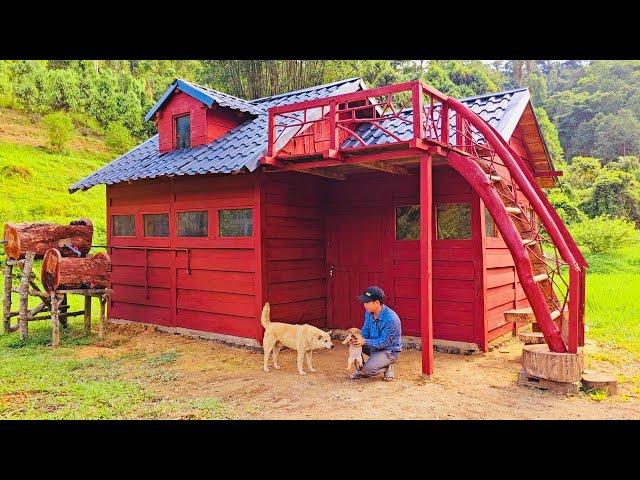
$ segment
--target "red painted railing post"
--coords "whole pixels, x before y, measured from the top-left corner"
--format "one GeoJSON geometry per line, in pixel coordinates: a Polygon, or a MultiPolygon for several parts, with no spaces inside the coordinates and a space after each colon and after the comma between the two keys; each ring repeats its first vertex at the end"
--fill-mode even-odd
{"type": "Polygon", "coordinates": [[[268,144],[267,157],[273,157],[274,151],[274,113],[269,111],[268,122],[268,144]]]}
{"type": "Polygon", "coordinates": [[[422,86],[419,81],[412,82],[412,99],[413,121],[413,139],[422,139],[424,136],[424,114],[423,101],[424,103],[422,86]]]}
{"type": "Polygon", "coordinates": [[[441,141],[445,144],[450,145],[449,136],[449,107],[447,103],[441,103],[440,121],[441,123],[441,141]]]}
{"type": "Polygon", "coordinates": [[[569,353],[577,353],[578,340],[579,334],[579,320],[580,300],[581,286],[580,288],[581,272],[570,267],[569,272],[569,312],[568,319],[569,323],[568,336],[568,349],[569,353]]]}
{"type": "Polygon", "coordinates": [[[585,310],[586,288],[586,268],[582,267],[580,274],[581,281],[580,285],[581,289],[580,294],[579,327],[579,337],[578,341],[580,346],[584,346],[584,342],[585,340],[584,336],[585,320],[585,310]]]}
{"type": "Polygon", "coordinates": [[[335,101],[330,101],[329,120],[329,134],[330,136],[329,149],[337,151],[338,150],[337,145],[337,140],[338,134],[337,136],[336,115],[336,105],[335,101]]]}

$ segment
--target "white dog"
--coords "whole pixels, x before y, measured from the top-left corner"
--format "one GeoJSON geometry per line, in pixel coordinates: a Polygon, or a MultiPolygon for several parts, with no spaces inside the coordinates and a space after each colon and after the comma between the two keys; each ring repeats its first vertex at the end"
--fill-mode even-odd
{"type": "Polygon", "coordinates": [[[277,360],[279,352],[283,346],[297,351],[297,364],[299,375],[306,375],[303,369],[303,363],[305,355],[309,371],[313,372],[317,371],[312,367],[312,351],[319,349],[330,349],[335,346],[331,340],[330,333],[308,324],[299,325],[275,322],[270,322],[270,306],[268,302],[264,305],[261,317],[261,321],[262,325],[265,329],[263,340],[264,358],[264,371],[269,373],[268,364],[269,355],[273,350],[273,363],[275,369],[280,369],[277,360]]]}

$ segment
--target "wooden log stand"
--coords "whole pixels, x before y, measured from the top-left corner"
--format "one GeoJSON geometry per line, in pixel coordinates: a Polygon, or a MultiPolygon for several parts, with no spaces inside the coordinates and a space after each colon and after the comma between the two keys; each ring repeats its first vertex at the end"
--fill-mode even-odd
{"type": "Polygon", "coordinates": [[[63,256],[86,256],[91,247],[93,231],[92,222],[88,219],[81,219],[72,222],[68,225],[63,225],[44,223],[23,223],[19,224],[7,223],[4,228],[5,255],[9,258],[15,260],[25,258],[28,251],[34,252],[36,260],[42,258],[49,248],[58,248],[63,256]]]}
{"type": "Polygon", "coordinates": [[[23,341],[28,339],[28,323],[32,321],[52,320],[52,346],[58,346],[60,337],[60,326],[66,326],[69,317],[84,315],[84,326],[86,336],[91,334],[91,297],[98,297],[100,302],[100,322],[98,328],[98,335],[100,339],[104,339],[106,320],[106,303],[111,294],[112,290],[107,288],[89,289],[61,289],[48,292],[42,291],[35,281],[35,275],[33,271],[33,263],[36,256],[36,252],[31,251],[24,253],[24,260],[7,259],[4,269],[3,322],[4,333],[20,332],[20,336],[23,341]],[[69,311],[67,294],[81,295],[85,297],[84,310],[78,311],[69,311]],[[14,268],[22,271],[19,287],[13,287],[12,279],[14,268]],[[19,294],[18,311],[12,313],[12,293],[19,294]],[[29,296],[38,297],[41,301],[36,307],[28,309],[29,296]],[[12,326],[11,320],[14,317],[18,317],[18,322],[12,326]]]}

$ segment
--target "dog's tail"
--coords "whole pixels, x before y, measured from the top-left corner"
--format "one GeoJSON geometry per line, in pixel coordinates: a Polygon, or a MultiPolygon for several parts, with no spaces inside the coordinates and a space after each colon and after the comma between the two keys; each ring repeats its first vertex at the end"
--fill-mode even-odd
{"type": "Polygon", "coordinates": [[[262,311],[261,318],[261,323],[265,330],[268,328],[271,323],[270,320],[270,305],[267,301],[264,306],[262,311]]]}

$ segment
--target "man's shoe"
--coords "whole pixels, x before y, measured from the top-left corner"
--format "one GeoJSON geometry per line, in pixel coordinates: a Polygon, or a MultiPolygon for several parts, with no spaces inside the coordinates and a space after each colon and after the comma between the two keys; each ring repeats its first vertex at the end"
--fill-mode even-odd
{"type": "Polygon", "coordinates": [[[363,378],[360,371],[358,370],[357,369],[354,373],[349,376],[349,378],[350,380],[354,380],[363,378]]]}
{"type": "Polygon", "coordinates": [[[389,366],[385,372],[384,373],[383,380],[388,381],[392,381],[394,378],[394,374],[392,366],[389,366]]]}

